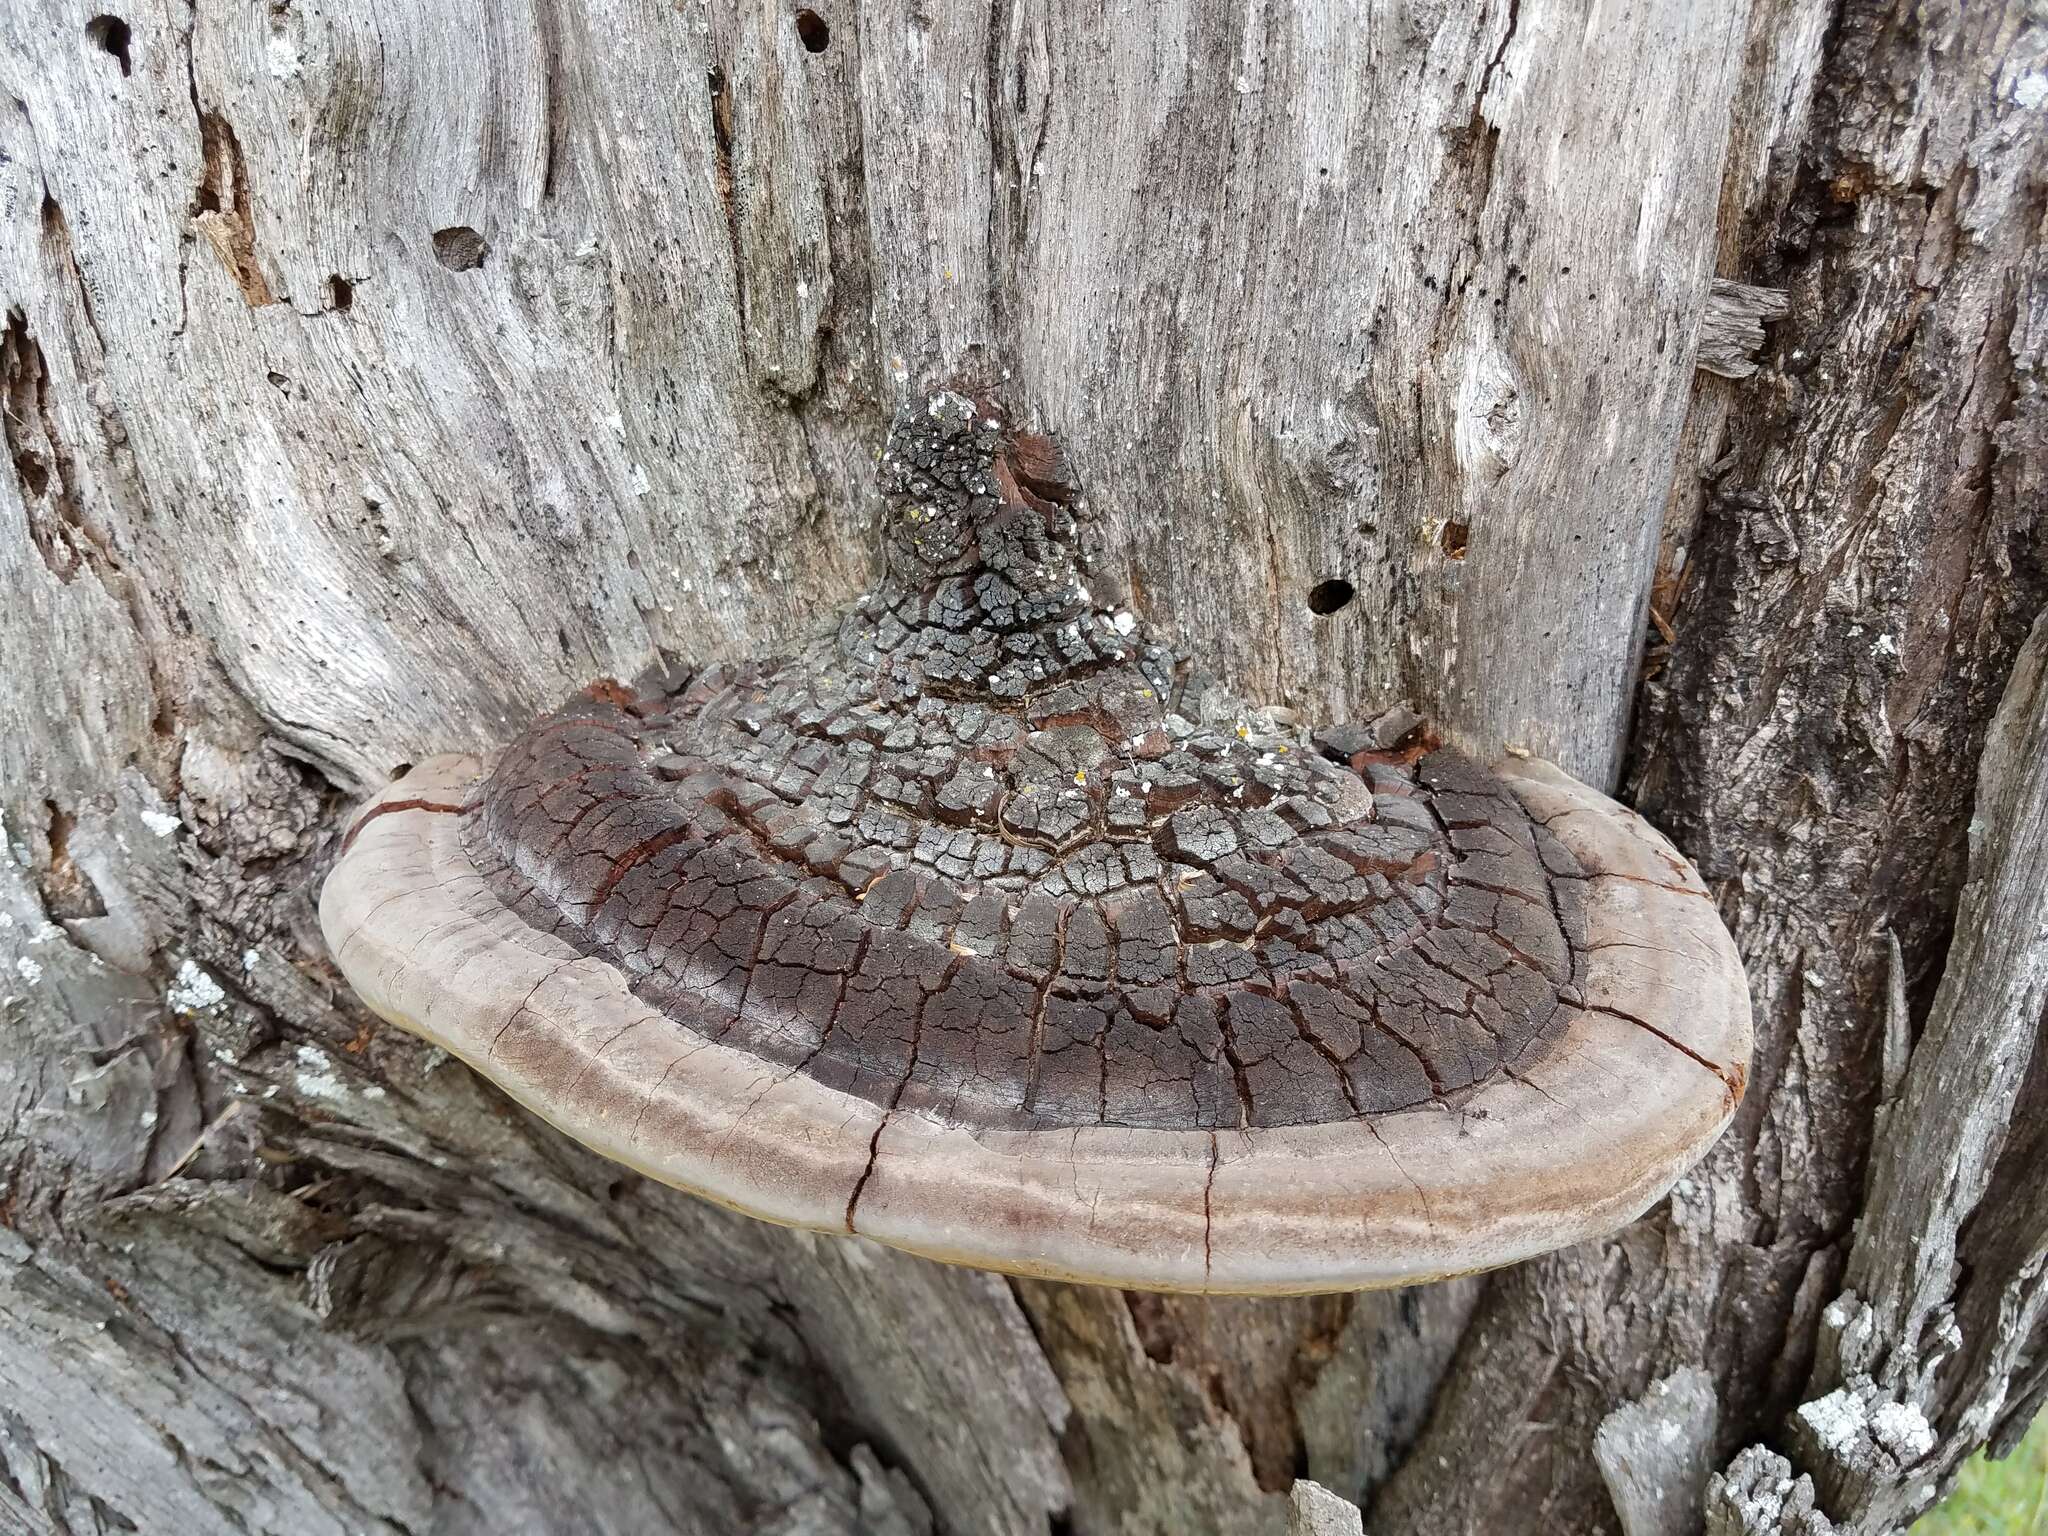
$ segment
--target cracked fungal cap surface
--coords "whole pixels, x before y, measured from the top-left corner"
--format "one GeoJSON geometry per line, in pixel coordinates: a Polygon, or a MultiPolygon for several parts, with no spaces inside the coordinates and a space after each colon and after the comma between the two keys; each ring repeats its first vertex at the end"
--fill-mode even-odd
{"type": "Polygon", "coordinates": [[[941,1259],[1036,1275],[1159,1289],[1276,1293],[1391,1285],[1503,1264],[1618,1227],[1659,1197],[1725,1127],[1741,1094],[1751,1045],[1747,988],[1735,950],[1694,870],[1642,819],[1542,762],[1507,760],[1490,769],[1389,723],[1308,733],[1235,702],[1092,585],[1092,524],[1048,441],[1015,432],[966,397],[943,392],[899,414],[880,468],[887,509],[883,578],[791,659],[705,670],[643,695],[603,683],[528,729],[491,761],[447,756],[418,767],[361,811],[322,895],[322,923],[339,964],[371,1008],[453,1052],[572,1136],[655,1177],[774,1222],[862,1235],[941,1259]]]}

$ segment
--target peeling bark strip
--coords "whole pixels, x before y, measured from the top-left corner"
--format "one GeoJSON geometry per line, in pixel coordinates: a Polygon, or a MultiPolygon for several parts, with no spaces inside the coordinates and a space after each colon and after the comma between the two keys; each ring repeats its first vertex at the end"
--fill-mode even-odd
{"type": "Polygon", "coordinates": [[[1698,367],[1727,379],[1747,379],[1757,371],[1757,355],[1765,343],[1764,323],[1783,318],[1789,306],[1784,291],[1716,279],[1711,289],[1701,322],[1698,343],[1698,367]]]}
{"type": "MultiPolygon", "coordinates": [[[[93,7],[0,6],[0,256],[0,313],[21,315],[8,389],[34,379],[39,415],[8,404],[0,497],[0,1464],[0,1520],[58,1532],[544,1529],[573,1506],[593,1529],[739,1533],[1281,1533],[1295,1468],[1372,1510],[1375,1534],[1619,1529],[1592,1450],[1601,1420],[1685,1364],[1713,1375],[1727,1443],[1783,1445],[1862,1205],[1886,1050],[1927,1028],[1961,886],[1980,742],[2047,585],[2040,566],[2039,38],[2019,5],[1646,4],[1585,23],[1528,0],[1417,28],[1316,3],[1075,18],[1031,4],[817,6],[828,46],[809,51],[792,8],[139,2],[96,31],[93,7]],[[433,749],[484,749],[597,674],[633,679],[665,656],[772,654],[865,583],[873,442],[928,356],[1089,428],[1080,471],[1135,549],[1120,579],[1242,697],[1340,719],[1408,697],[1471,750],[1521,744],[1598,781],[1620,766],[1657,506],[1670,500],[1666,655],[1629,755],[1641,805],[1710,871],[1759,997],[1761,1059],[1735,1145],[1625,1237],[1486,1281],[1326,1301],[1193,1302],[1138,1319],[1114,1292],[991,1281],[859,1243],[816,1242],[712,1210],[584,1153],[346,1001],[307,907],[357,795],[433,749]],[[1748,380],[1701,373],[1692,347],[1715,274],[1788,294],[1748,380]],[[89,579],[61,580],[64,540],[16,466],[61,442],[89,579]],[[258,308],[191,205],[210,177],[229,244],[283,303],[258,308]],[[710,71],[725,74],[739,239],[719,194],[710,71]],[[467,228],[490,243],[481,265],[444,267],[433,235],[467,228]]],[[[2036,1050],[1989,1184],[1957,1238],[1961,1347],[1937,1375],[1932,1467],[2016,1432],[2043,1392],[2048,1349],[2000,1282],[2039,1241],[2048,1075],[2036,1050]]],[[[1807,1469],[1743,1451],[1708,1504],[1820,1529],[1807,1469]]]]}

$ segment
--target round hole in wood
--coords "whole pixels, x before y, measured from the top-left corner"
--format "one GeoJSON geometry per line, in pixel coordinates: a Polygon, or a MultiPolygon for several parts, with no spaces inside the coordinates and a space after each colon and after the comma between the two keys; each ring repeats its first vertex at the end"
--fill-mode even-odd
{"type": "Polygon", "coordinates": [[[91,19],[86,25],[86,34],[91,41],[118,61],[123,77],[131,74],[130,48],[131,28],[124,20],[109,14],[102,14],[91,19]]]}
{"type": "Polygon", "coordinates": [[[473,270],[482,266],[490,248],[486,239],[469,226],[452,226],[435,231],[432,236],[432,246],[437,261],[446,269],[459,272],[473,270]]]}
{"type": "Polygon", "coordinates": [[[1311,611],[1318,615],[1327,615],[1336,612],[1350,603],[1355,595],[1355,589],[1351,583],[1341,578],[1331,577],[1316,583],[1308,592],[1307,603],[1311,611]]]}

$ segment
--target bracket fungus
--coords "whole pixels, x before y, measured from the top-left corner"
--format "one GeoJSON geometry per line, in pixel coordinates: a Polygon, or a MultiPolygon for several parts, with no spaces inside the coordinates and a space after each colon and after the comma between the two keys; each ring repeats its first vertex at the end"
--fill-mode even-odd
{"type": "Polygon", "coordinates": [[[322,923],[340,967],[373,1010],[446,1048],[573,1137],[656,1178],[770,1221],[865,1236],[938,1259],[1034,1275],[1155,1289],[1259,1293],[1378,1287],[1496,1266],[1617,1228],[1658,1199],[1725,1127],[1741,1094],[1751,1045],[1747,988],[1733,945],[1695,871],[1641,818],[1543,762],[1510,759],[1490,768],[1432,742],[1410,717],[1310,733],[1236,701],[1121,608],[1100,578],[1099,529],[1052,446],[945,391],[899,413],[879,469],[887,508],[879,583],[791,658],[701,670],[642,693],[599,683],[495,754],[424,762],[359,812],[321,898],[322,923]]]}

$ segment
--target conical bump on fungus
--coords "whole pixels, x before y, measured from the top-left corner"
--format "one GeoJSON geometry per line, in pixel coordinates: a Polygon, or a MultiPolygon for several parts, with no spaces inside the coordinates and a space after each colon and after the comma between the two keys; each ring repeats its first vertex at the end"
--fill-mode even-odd
{"type": "Polygon", "coordinates": [[[1309,731],[1239,702],[1091,586],[1088,511],[1054,449],[962,395],[942,392],[899,413],[879,468],[887,511],[878,584],[793,656],[701,671],[645,692],[598,684],[484,760],[451,755],[422,764],[359,812],[321,901],[336,960],[377,1013],[447,1048],[574,1137],[650,1175],[755,1215],[1011,1272],[1159,1289],[1278,1293],[1391,1285],[1503,1264],[1618,1227],[1656,1200],[1722,1131],[1740,1098],[1751,1045],[1747,989],[1734,948],[1693,868],[1640,818],[1543,762],[1483,765],[1396,721],[1309,731]]]}

